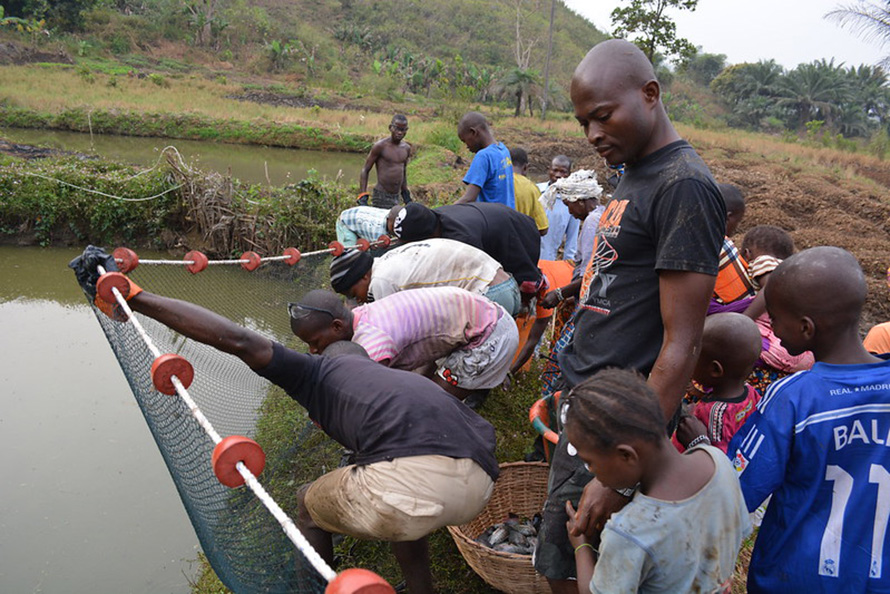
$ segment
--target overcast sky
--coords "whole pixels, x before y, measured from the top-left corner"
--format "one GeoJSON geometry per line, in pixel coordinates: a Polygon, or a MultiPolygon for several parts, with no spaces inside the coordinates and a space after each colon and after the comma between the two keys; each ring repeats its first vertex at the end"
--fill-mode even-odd
{"type": "MultiPolygon", "coordinates": [[[[867,44],[849,30],[823,18],[825,14],[840,4],[851,5],[853,0],[700,0],[695,12],[670,10],[668,14],[677,24],[678,35],[686,38],[705,52],[727,55],[727,63],[755,62],[762,59],[774,59],[786,68],[793,68],[799,64],[823,58],[835,58],[835,64],[842,62],[847,65],[874,64],[890,52],[890,47],[881,47],[878,43],[867,44]]],[[[612,28],[610,13],[614,7],[628,3],[615,0],[563,0],[570,8],[586,17],[607,34],[612,28]]]]}

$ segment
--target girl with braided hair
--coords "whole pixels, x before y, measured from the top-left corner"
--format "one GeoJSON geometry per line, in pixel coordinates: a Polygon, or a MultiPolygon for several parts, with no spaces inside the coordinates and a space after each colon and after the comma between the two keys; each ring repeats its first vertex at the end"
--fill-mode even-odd
{"type": "Polygon", "coordinates": [[[575,550],[579,592],[728,592],[739,547],[751,528],[737,476],[725,454],[708,444],[706,435],[695,439],[685,454],[680,454],[666,437],[666,424],[658,399],[642,377],[634,372],[611,368],[603,370],[575,387],[569,396],[565,428],[571,447],[601,483],[614,489],[635,489],[632,500],[605,523],[599,543],[592,542],[574,525],[575,513],[570,501],[566,502],[569,538],[575,550]]]}

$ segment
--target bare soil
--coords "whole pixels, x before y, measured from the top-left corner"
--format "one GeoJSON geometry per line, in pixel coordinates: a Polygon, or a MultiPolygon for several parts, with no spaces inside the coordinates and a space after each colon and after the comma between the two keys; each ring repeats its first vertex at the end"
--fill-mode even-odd
{"type": "Polygon", "coordinates": [[[70,56],[62,50],[54,51],[42,51],[35,48],[24,45],[7,42],[0,42],[0,65],[18,65],[43,62],[56,63],[73,64],[74,62],[70,56]]]}

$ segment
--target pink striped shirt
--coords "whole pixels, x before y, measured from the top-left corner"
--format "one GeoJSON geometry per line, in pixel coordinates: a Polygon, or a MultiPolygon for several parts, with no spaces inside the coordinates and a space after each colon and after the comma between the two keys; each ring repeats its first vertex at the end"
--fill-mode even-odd
{"type": "Polygon", "coordinates": [[[353,341],[361,345],[375,362],[389,360],[390,367],[402,369],[414,369],[435,361],[460,348],[477,346],[487,339],[503,312],[499,306],[480,295],[455,287],[436,287],[402,291],[354,309],[354,332],[353,341]]]}

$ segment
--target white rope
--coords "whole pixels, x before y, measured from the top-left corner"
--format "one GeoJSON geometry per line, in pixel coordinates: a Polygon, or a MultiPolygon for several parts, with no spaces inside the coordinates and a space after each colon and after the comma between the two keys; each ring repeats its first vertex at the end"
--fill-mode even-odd
{"type": "MultiPolygon", "coordinates": [[[[336,572],[326,563],[293,522],[269,494],[255,476],[240,460],[235,466],[249,487],[275,518],[291,541],[323,578],[329,582],[336,578],[336,572]]],[[[175,374],[171,380],[178,394],[183,400],[198,423],[205,431],[216,445],[223,440],[189,394],[187,389],[175,374]]],[[[162,355],[136,317],[125,299],[116,287],[112,287],[112,291],[117,301],[150,350],[156,358],[162,355]]],[[[97,266],[98,272],[103,275],[107,272],[102,266],[97,266]]]]}
{"type": "Polygon", "coordinates": [[[152,200],[163,196],[184,186],[184,184],[180,184],[174,187],[168,189],[156,195],[142,198],[126,198],[109,194],[96,190],[89,189],[54,178],[35,173],[25,172],[21,172],[23,175],[35,177],[58,183],[83,191],[126,202],[138,202],[152,200]]]}

